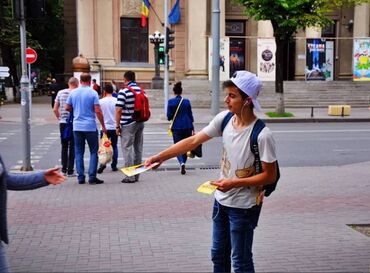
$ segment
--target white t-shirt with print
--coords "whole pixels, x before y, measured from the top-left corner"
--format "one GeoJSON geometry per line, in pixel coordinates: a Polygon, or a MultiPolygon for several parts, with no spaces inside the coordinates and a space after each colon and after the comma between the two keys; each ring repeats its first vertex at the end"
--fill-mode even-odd
{"type": "MultiPolygon", "coordinates": [[[[254,156],[250,148],[250,137],[255,121],[247,127],[238,130],[234,128],[233,123],[235,116],[233,116],[226,126],[222,135],[221,128],[222,122],[228,111],[222,111],[201,131],[210,137],[217,137],[222,136],[223,140],[223,147],[221,155],[221,169],[220,178],[232,178],[241,177],[250,171],[253,170],[254,156]]],[[[256,200],[259,190],[257,187],[240,187],[236,188],[233,188],[227,192],[215,191],[215,199],[221,204],[228,207],[241,208],[245,209],[250,208],[256,205],[256,200]]],[[[271,163],[276,161],[275,142],[269,128],[265,127],[260,133],[258,137],[258,145],[260,156],[260,160],[267,163],[271,163]]]]}
{"type": "Polygon", "coordinates": [[[116,112],[115,108],[116,108],[117,99],[114,97],[105,97],[99,100],[99,102],[103,113],[104,119],[104,123],[106,127],[107,130],[115,130],[116,126],[116,122],[115,117],[116,112]]]}

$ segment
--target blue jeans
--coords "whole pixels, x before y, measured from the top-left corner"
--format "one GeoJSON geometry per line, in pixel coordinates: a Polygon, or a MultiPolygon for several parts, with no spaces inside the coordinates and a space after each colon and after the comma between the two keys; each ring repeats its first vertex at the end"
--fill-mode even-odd
{"type": "MultiPolygon", "coordinates": [[[[193,129],[173,129],[172,132],[174,144],[182,140],[191,136],[192,136],[193,129]]],[[[180,165],[183,164],[185,164],[187,160],[187,157],[186,152],[185,154],[177,156],[178,161],[180,165]]]]}
{"type": "Polygon", "coordinates": [[[89,148],[90,152],[89,173],[89,181],[95,180],[97,171],[98,157],[98,149],[99,145],[98,136],[98,131],[84,132],[86,131],[74,131],[75,152],[76,162],[76,167],[78,175],[78,181],[85,181],[84,166],[85,141],[87,141],[89,148]]]}
{"type": "MultiPolygon", "coordinates": [[[[118,137],[116,133],[116,130],[107,130],[107,136],[108,138],[111,142],[112,147],[113,151],[113,154],[111,166],[112,168],[116,168],[117,167],[118,155],[118,149],[117,145],[118,141],[118,137]]],[[[102,138],[103,133],[101,130],[100,135],[102,138]]]]}
{"type": "MultiPolygon", "coordinates": [[[[61,155],[62,171],[71,174],[74,172],[75,152],[74,143],[74,139],[72,136],[71,140],[61,140],[61,144],[62,148],[61,151],[61,155]]],[[[61,136],[66,124],[64,123],[60,123],[60,132],[61,136]]]]}
{"type": "Polygon", "coordinates": [[[231,272],[231,261],[235,273],[244,272],[255,272],[253,261],[252,248],[254,229],[257,225],[258,220],[261,208],[261,206],[255,206],[249,209],[243,209],[227,207],[222,205],[215,200],[213,211],[213,239],[211,253],[212,259],[214,266],[214,272],[231,272]]]}
{"type": "Polygon", "coordinates": [[[6,254],[5,246],[4,246],[3,242],[0,241],[0,272],[5,273],[11,272],[10,271],[10,270],[6,254]]]}

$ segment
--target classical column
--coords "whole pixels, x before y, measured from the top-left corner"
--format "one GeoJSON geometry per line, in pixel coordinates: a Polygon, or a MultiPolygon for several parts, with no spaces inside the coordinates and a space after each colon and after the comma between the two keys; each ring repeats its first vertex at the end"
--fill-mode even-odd
{"type": "Polygon", "coordinates": [[[353,37],[369,37],[370,17],[370,5],[368,4],[361,4],[363,5],[359,5],[355,6],[354,13],[353,37]]]}
{"type": "Polygon", "coordinates": [[[188,34],[187,47],[187,76],[192,77],[207,77],[207,54],[208,56],[206,31],[207,23],[207,1],[195,0],[187,0],[188,2],[187,14],[188,18],[187,29],[188,34]]]}
{"type": "Polygon", "coordinates": [[[114,41],[114,35],[113,31],[115,22],[113,22],[114,17],[113,14],[113,0],[98,0],[96,2],[95,19],[95,23],[94,42],[96,46],[96,57],[101,64],[106,65],[115,65],[114,56],[114,49],[113,45],[114,41]]]}
{"type": "Polygon", "coordinates": [[[94,58],[94,38],[95,40],[94,33],[94,1],[90,0],[77,0],[77,25],[78,53],[83,55],[88,58],[94,58]]]}

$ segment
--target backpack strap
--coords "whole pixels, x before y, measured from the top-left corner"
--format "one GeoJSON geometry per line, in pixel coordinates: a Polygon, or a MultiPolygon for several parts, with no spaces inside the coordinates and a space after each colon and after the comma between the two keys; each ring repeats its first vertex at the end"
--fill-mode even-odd
{"type": "Polygon", "coordinates": [[[254,161],[255,171],[256,169],[256,174],[261,173],[262,169],[261,162],[259,154],[258,143],[258,136],[265,126],[264,122],[262,120],[258,119],[253,127],[250,139],[250,148],[255,157],[254,161]]]}
{"type": "Polygon", "coordinates": [[[221,132],[222,134],[224,130],[228,123],[231,119],[233,117],[234,113],[230,112],[228,112],[224,118],[221,125],[221,132]]]}

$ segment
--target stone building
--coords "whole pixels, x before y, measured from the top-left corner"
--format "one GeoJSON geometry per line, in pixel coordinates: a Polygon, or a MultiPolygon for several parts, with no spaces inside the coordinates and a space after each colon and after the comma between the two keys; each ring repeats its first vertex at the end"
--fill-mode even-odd
{"type": "MultiPolygon", "coordinates": [[[[138,81],[145,85],[150,83],[151,79],[154,75],[154,60],[153,45],[149,43],[148,35],[158,30],[163,33],[163,1],[151,1],[152,5],[158,16],[150,9],[147,27],[141,28],[141,0],[65,0],[66,43],[65,62],[66,74],[71,74],[71,67],[72,59],[81,53],[101,71],[101,80],[106,81],[113,79],[118,82],[122,81],[122,74],[129,69],[133,70],[137,73],[138,81]]],[[[290,47],[291,48],[287,74],[290,80],[299,80],[304,79],[305,57],[305,38],[328,37],[334,42],[334,80],[352,79],[352,51],[353,37],[368,37],[370,24],[370,4],[365,4],[354,8],[343,8],[328,15],[335,23],[331,26],[321,30],[308,28],[297,33],[295,38],[290,47]]],[[[181,22],[171,27],[175,30],[175,48],[171,50],[170,57],[172,64],[170,70],[170,80],[197,79],[208,79],[208,39],[211,33],[212,0],[182,0],[181,5],[181,22]]],[[[243,15],[243,8],[234,4],[231,0],[220,0],[221,14],[221,37],[229,37],[230,52],[235,51],[242,56],[239,69],[245,69],[256,72],[257,66],[257,37],[272,37],[273,33],[270,22],[255,21],[243,15]]],[[[174,4],[176,0],[169,0],[169,11],[174,4]]]]}

